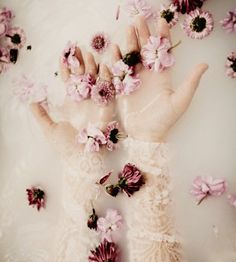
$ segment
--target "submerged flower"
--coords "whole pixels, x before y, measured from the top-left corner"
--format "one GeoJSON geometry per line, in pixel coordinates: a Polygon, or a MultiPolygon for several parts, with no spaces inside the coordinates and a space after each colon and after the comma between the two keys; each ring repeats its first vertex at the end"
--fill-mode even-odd
{"type": "Polygon", "coordinates": [[[146,19],[152,16],[153,14],[152,7],[145,1],[147,0],[128,0],[126,6],[125,5],[125,10],[130,18],[134,18],[137,15],[141,15],[145,17],[146,19]]]}
{"type": "Polygon", "coordinates": [[[111,242],[109,242],[105,239],[99,246],[94,249],[96,250],[91,250],[92,255],[90,255],[88,259],[89,261],[90,262],[117,262],[118,260],[118,248],[115,243],[111,242]]]}
{"type": "Polygon", "coordinates": [[[67,86],[67,94],[74,100],[78,102],[79,102],[82,100],[87,99],[90,95],[90,93],[92,88],[95,84],[95,79],[92,75],[88,74],[83,74],[85,75],[71,75],[68,81],[67,86]]]}
{"type": "Polygon", "coordinates": [[[61,58],[61,62],[65,65],[66,65],[68,69],[69,69],[72,74],[77,74],[78,70],[80,66],[80,62],[76,55],[76,47],[77,49],[76,43],[71,43],[70,40],[67,44],[66,48],[63,51],[62,57],[61,58]]]}
{"type": "Polygon", "coordinates": [[[35,204],[37,206],[37,210],[39,210],[42,208],[40,207],[45,207],[45,195],[44,191],[39,188],[33,187],[30,189],[26,189],[27,194],[29,203],[30,206],[31,204],[34,208],[35,204]]]}
{"type": "Polygon", "coordinates": [[[236,194],[229,194],[228,193],[227,198],[229,202],[232,206],[236,207],[236,194]]]}
{"type": "Polygon", "coordinates": [[[17,27],[13,27],[8,30],[5,36],[7,40],[8,44],[10,47],[18,49],[23,47],[26,41],[26,38],[25,33],[22,28],[17,27]]]}
{"type": "Polygon", "coordinates": [[[172,0],[172,2],[177,8],[178,12],[181,12],[183,14],[188,13],[196,9],[197,8],[201,8],[205,0],[172,0]]]}
{"type": "Polygon", "coordinates": [[[161,7],[160,12],[159,10],[159,15],[160,17],[165,19],[169,25],[171,27],[172,27],[177,23],[178,19],[178,15],[177,8],[176,6],[172,4],[168,6],[166,6],[162,4],[161,7]]]}
{"type": "Polygon", "coordinates": [[[220,21],[221,26],[222,24],[223,29],[224,29],[229,33],[236,32],[236,9],[235,9],[231,11],[230,10],[227,14],[227,17],[220,21]]]}
{"type": "Polygon", "coordinates": [[[108,47],[110,42],[108,36],[105,34],[101,32],[97,33],[92,37],[92,38],[90,42],[90,44],[93,50],[97,52],[98,53],[103,53],[107,47],[108,47]]]}
{"type": "Polygon", "coordinates": [[[134,74],[134,68],[127,65],[128,64],[123,63],[125,62],[121,59],[115,63],[111,69],[111,70],[113,74],[113,83],[115,87],[116,91],[117,94],[124,95],[128,95],[135,91],[140,85],[141,83],[141,81],[138,76],[134,74]]]}
{"type": "Polygon", "coordinates": [[[199,176],[194,179],[192,187],[191,194],[196,197],[197,201],[198,201],[197,204],[200,204],[206,197],[211,196],[219,196],[223,194],[226,190],[226,184],[225,180],[221,179],[214,179],[214,178],[210,176],[206,177],[199,177],[199,176]]]}
{"type": "Polygon", "coordinates": [[[10,60],[10,56],[9,52],[6,48],[0,47],[0,74],[4,72],[6,72],[9,67],[10,60]]]}
{"type": "Polygon", "coordinates": [[[110,242],[112,242],[112,232],[117,231],[120,227],[122,224],[122,217],[118,212],[117,210],[113,209],[108,209],[106,214],[105,218],[101,217],[100,216],[97,222],[97,230],[102,234],[102,238],[103,240],[105,239],[110,242]]]}
{"type": "Polygon", "coordinates": [[[197,10],[190,12],[186,17],[182,25],[183,30],[185,31],[188,36],[194,39],[201,39],[207,36],[212,32],[214,25],[212,14],[206,11],[202,11],[198,9],[197,10]]]}
{"type": "Polygon", "coordinates": [[[87,225],[90,229],[94,229],[97,230],[97,223],[98,217],[96,213],[94,208],[93,207],[93,212],[89,217],[88,222],[87,220],[87,225]]]}
{"type": "Polygon", "coordinates": [[[170,50],[171,50],[171,46],[170,41],[166,38],[158,36],[159,37],[150,36],[146,45],[143,47],[142,52],[143,63],[146,68],[147,66],[147,68],[155,71],[160,72],[167,68],[171,67],[174,63],[175,62],[174,57],[171,53],[170,50]]]}
{"type": "Polygon", "coordinates": [[[98,128],[95,126],[91,124],[89,124],[87,129],[85,128],[81,130],[78,134],[76,138],[77,142],[80,143],[85,144],[85,151],[90,152],[98,152],[100,148],[100,146],[106,144],[106,138],[102,131],[98,128]]]}
{"type": "Polygon", "coordinates": [[[121,189],[130,197],[132,195],[137,191],[139,191],[140,187],[144,184],[145,184],[143,175],[142,172],[134,165],[129,163],[125,165],[122,171],[119,175],[119,179],[118,184],[121,189]]]}
{"type": "Polygon", "coordinates": [[[236,78],[236,52],[232,52],[227,58],[226,67],[226,73],[229,77],[234,78],[236,78]]]}
{"type": "Polygon", "coordinates": [[[112,101],[115,97],[115,90],[114,86],[111,82],[104,80],[98,80],[96,83],[96,85],[94,85],[91,91],[91,99],[96,103],[99,105],[106,105],[112,101]]]}
{"type": "Polygon", "coordinates": [[[118,143],[121,138],[122,138],[122,134],[119,131],[119,123],[117,121],[113,121],[108,124],[104,133],[106,137],[107,141],[107,142],[106,146],[109,151],[113,151],[114,150],[118,147],[118,143]]]}

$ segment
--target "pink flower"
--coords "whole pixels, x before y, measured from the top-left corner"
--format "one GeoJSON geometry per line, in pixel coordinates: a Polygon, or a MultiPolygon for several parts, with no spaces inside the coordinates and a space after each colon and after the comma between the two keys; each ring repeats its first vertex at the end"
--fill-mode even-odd
{"type": "Polygon", "coordinates": [[[63,51],[63,53],[61,58],[61,62],[65,65],[66,65],[68,69],[69,69],[72,74],[77,74],[78,70],[78,69],[80,66],[80,62],[76,56],[76,49],[77,47],[75,43],[71,43],[70,40],[67,44],[66,48],[63,51]]]}
{"type": "Polygon", "coordinates": [[[106,146],[109,151],[112,151],[118,148],[119,144],[118,143],[121,138],[122,138],[122,134],[119,131],[119,123],[117,121],[113,121],[108,124],[104,133],[106,137],[107,142],[106,146]]]}
{"type": "Polygon", "coordinates": [[[105,239],[99,246],[94,249],[96,250],[91,250],[92,255],[90,255],[88,259],[89,261],[90,262],[118,262],[118,247],[113,242],[109,242],[105,239]]]}
{"type": "Polygon", "coordinates": [[[220,21],[221,26],[222,24],[223,29],[224,29],[229,33],[236,32],[236,9],[235,9],[231,11],[230,10],[227,14],[227,17],[220,21]]]}
{"type": "Polygon", "coordinates": [[[229,202],[232,206],[236,207],[236,194],[228,194],[227,198],[229,202]]]}
{"type": "Polygon", "coordinates": [[[125,10],[130,18],[134,18],[137,15],[141,15],[145,17],[146,19],[151,17],[153,14],[152,7],[148,4],[147,4],[146,0],[128,0],[126,6],[125,5],[125,10]]]}
{"type": "Polygon", "coordinates": [[[115,97],[115,89],[113,84],[108,81],[104,80],[98,80],[96,83],[96,85],[94,85],[91,91],[91,99],[96,103],[99,105],[106,105],[112,101],[115,97]]]}
{"type": "Polygon", "coordinates": [[[8,30],[5,36],[7,40],[8,45],[12,48],[19,49],[23,47],[26,41],[26,38],[24,30],[18,27],[13,27],[8,30]]]}
{"type": "Polygon", "coordinates": [[[202,11],[198,9],[197,9],[187,14],[189,15],[186,15],[185,19],[182,25],[183,30],[185,31],[188,36],[194,39],[201,39],[209,35],[212,31],[214,27],[214,23],[213,19],[212,14],[206,11],[202,11]]]}
{"type": "Polygon", "coordinates": [[[78,143],[85,144],[85,151],[88,152],[98,152],[100,148],[100,145],[102,145],[106,144],[106,138],[102,131],[98,128],[95,126],[91,124],[89,124],[86,130],[85,128],[80,131],[77,136],[76,139],[78,143]]]}
{"type": "Polygon", "coordinates": [[[113,83],[115,87],[116,91],[117,94],[124,95],[128,95],[138,89],[141,83],[141,81],[138,76],[134,74],[134,70],[133,67],[129,67],[128,65],[124,63],[122,59],[115,63],[111,69],[111,70],[113,74],[113,83]]]}
{"type": "Polygon", "coordinates": [[[160,72],[170,67],[174,64],[175,61],[173,56],[170,51],[171,47],[170,41],[167,38],[150,36],[147,43],[143,48],[141,54],[142,54],[143,62],[144,66],[150,69],[155,71],[160,72]]]}
{"type": "Polygon", "coordinates": [[[7,48],[0,47],[0,74],[7,71],[8,67],[9,69],[10,57],[9,50],[5,49],[7,48]]]}
{"type": "Polygon", "coordinates": [[[177,8],[176,6],[172,4],[168,6],[166,6],[163,4],[162,3],[161,8],[159,12],[159,17],[164,18],[166,20],[170,27],[173,27],[178,21],[178,15],[177,8]]]}
{"type": "Polygon", "coordinates": [[[45,195],[44,191],[39,188],[33,187],[30,189],[26,189],[27,194],[29,203],[30,206],[31,204],[34,208],[35,204],[37,207],[38,212],[41,208],[41,207],[45,207],[45,195]]]}
{"type": "Polygon", "coordinates": [[[219,196],[223,194],[226,190],[226,184],[225,180],[221,179],[214,179],[214,178],[210,176],[206,177],[199,177],[199,176],[194,179],[191,192],[192,195],[195,196],[199,204],[208,196],[219,196]]]}
{"type": "Polygon", "coordinates": [[[9,27],[9,23],[11,19],[13,16],[12,12],[10,12],[12,11],[6,8],[1,8],[0,11],[0,39],[3,35],[4,37],[6,33],[7,32],[9,27]]]}
{"type": "Polygon", "coordinates": [[[229,77],[234,78],[236,78],[236,52],[233,52],[227,57],[227,61],[225,66],[226,68],[226,73],[229,77]]]}
{"type": "Polygon", "coordinates": [[[188,13],[196,9],[197,8],[201,8],[205,0],[172,0],[172,2],[176,7],[177,5],[177,10],[183,14],[188,13]]]}
{"type": "Polygon", "coordinates": [[[95,85],[95,78],[89,74],[85,74],[83,75],[71,75],[67,83],[67,94],[74,100],[78,102],[79,102],[82,100],[89,98],[92,87],[95,85]]]}
{"type": "Polygon", "coordinates": [[[120,227],[122,224],[122,217],[118,212],[117,210],[112,209],[108,209],[105,218],[101,217],[98,219],[97,224],[97,229],[102,235],[102,240],[106,239],[107,241],[112,242],[112,232],[117,231],[120,227]]]}
{"type": "Polygon", "coordinates": [[[108,36],[102,32],[99,32],[95,34],[92,38],[90,42],[90,47],[91,45],[92,49],[98,53],[103,53],[107,48],[108,47],[110,42],[108,36]]]}

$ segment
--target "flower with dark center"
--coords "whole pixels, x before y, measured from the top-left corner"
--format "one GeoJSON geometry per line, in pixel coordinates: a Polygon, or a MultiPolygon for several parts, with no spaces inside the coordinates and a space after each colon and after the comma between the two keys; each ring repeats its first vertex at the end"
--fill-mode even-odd
{"type": "Polygon", "coordinates": [[[5,36],[6,36],[7,41],[10,47],[14,48],[15,49],[19,49],[23,47],[26,41],[26,37],[24,32],[23,29],[22,29],[18,27],[13,27],[8,30],[5,36]]]}
{"type": "Polygon", "coordinates": [[[236,78],[236,52],[232,52],[227,58],[226,67],[226,73],[229,77],[234,78],[236,78]]]}
{"type": "Polygon", "coordinates": [[[172,4],[168,6],[166,6],[162,4],[161,7],[160,11],[159,12],[159,17],[164,18],[166,20],[170,27],[174,26],[177,23],[178,19],[178,15],[177,8],[176,6],[172,4]]]}
{"type": "Polygon", "coordinates": [[[236,33],[236,8],[233,10],[232,10],[227,13],[227,17],[220,21],[221,26],[222,24],[223,29],[225,29],[228,33],[232,33],[232,32],[236,33]]]}
{"type": "Polygon", "coordinates": [[[30,206],[31,204],[34,208],[35,204],[37,206],[37,210],[39,211],[41,207],[45,207],[45,195],[44,191],[39,188],[33,187],[30,189],[26,189],[29,203],[30,206]]]}
{"type": "Polygon", "coordinates": [[[100,53],[104,52],[109,45],[110,42],[108,36],[105,34],[101,32],[97,33],[92,37],[90,44],[92,48],[92,49],[98,53],[100,53]]]}
{"type": "Polygon", "coordinates": [[[118,248],[115,243],[111,242],[109,242],[105,239],[99,246],[94,249],[96,250],[91,250],[92,255],[90,255],[88,259],[89,261],[90,262],[117,262],[118,260],[118,248]]]}
{"type": "Polygon", "coordinates": [[[135,66],[137,64],[141,62],[141,57],[140,52],[136,51],[132,51],[134,52],[131,52],[125,55],[122,60],[123,60],[124,63],[131,67],[131,66],[135,66]]]}
{"type": "Polygon", "coordinates": [[[206,1],[204,0],[172,0],[172,3],[177,7],[177,11],[183,13],[181,14],[189,13],[197,8],[201,8],[203,4],[206,1]]]}
{"type": "Polygon", "coordinates": [[[87,220],[87,225],[90,229],[94,229],[97,230],[97,223],[98,217],[96,213],[94,208],[93,207],[93,211],[92,213],[89,217],[88,222],[87,220]]]}
{"type": "Polygon", "coordinates": [[[196,9],[196,10],[189,13],[186,17],[182,25],[183,30],[185,31],[188,36],[194,39],[201,39],[209,35],[212,31],[214,27],[214,23],[212,15],[208,12],[206,11],[202,11],[198,9],[196,9]]]}

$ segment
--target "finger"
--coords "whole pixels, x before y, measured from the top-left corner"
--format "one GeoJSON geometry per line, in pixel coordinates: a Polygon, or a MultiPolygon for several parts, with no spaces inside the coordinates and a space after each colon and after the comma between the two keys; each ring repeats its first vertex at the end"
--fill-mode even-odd
{"type": "Polygon", "coordinates": [[[84,74],[85,70],[85,68],[83,56],[80,48],[78,47],[76,47],[75,54],[76,58],[79,60],[80,64],[80,65],[77,72],[79,75],[84,74]]]}
{"type": "Polygon", "coordinates": [[[105,64],[101,64],[99,68],[100,72],[99,70],[99,77],[103,80],[105,80],[111,82],[111,73],[109,69],[105,64]]]}
{"type": "Polygon", "coordinates": [[[68,68],[65,64],[60,61],[60,74],[63,81],[66,82],[69,78],[70,72],[68,68]]]}
{"type": "Polygon", "coordinates": [[[165,19],[164,18],[160,18],[158,21],[157,28],[157,34],[162,37],[166,38],[170,41],[171,41],[170,32],[169,25],[165,19]]]}
{"type": "Polygon", "coordinates": [[[133,51],[139,51],[139,48],[138,41],[136,33],[135,28],[134,26],[130,26],[127,28],[126,39],[126,45],[127,53],[129,53],[133,51]]]}
{"type": "Polygon", "coordinates": [[[85,56],[84,62],[85,66],[85,72],[92,75],[93,76],[95,76],[97,73],[97,66],[95,62],[94,56],[89,52],[87,52],[85,56]]]}
{"type": "Polygon", "coordinates": [[[202,64],[197,65],[193,71],[187,77],[184,82],[172,95],[172,103],[175,110],[177,112],[183,113],[187,108],[189,105],[198,86],[201,78],[205,72],[208,68],[207,64],[202,63],[202,64]]]}
{"type": "Polygon", "coordinates": [[[136,20],[135,21],[135,25],[137,30],[139,42],[141,47],[142,47],[147,43],[148,39],[150,36],[150,32],[147,24],[144,17],[142,16],[137,16],[136,20]]]}
{"type": "Polygon", "coordinates": [[[47,112],[40,104],[41,103],[34,103],[32,104],[31,105],[31,110],[33,114],[37,121],[45,132],[47,132],[55,127],[56,123],[51,119],[47,112]]]}
{"type": "Polygon", "coordinates": [[[112,50],[112,62],[115,63],[121,59],[122,57],[120,49],[118,45],[114,44],[113,43],[112,50]]]}

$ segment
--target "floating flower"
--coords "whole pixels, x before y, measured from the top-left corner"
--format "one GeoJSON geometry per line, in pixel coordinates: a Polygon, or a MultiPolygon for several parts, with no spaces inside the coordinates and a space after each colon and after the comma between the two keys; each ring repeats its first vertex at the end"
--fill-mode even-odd
{"type": "Polygon", "coordinates": [[[222,24],[223,29],[224,29],[229,33],[236,32],[236,9],[235,9],[231,11],[230,10],[227,14],[227,17],[220,21],[221,26],[222,24]]]}
{"type": "Polygon", "coordinates": [[[183,14],[188,13],[196,9],[197,8],[201,8],[205,0],[172,0],[172,2],[176,7],[177,5],[177,11],[182,13],[183,14]]]}
{"type": "Polygon", "coordinates": [[[0,74],[4,72],[6,72],[9,67],[10,60],[10,56],[9,52],[6,48],[0,47],[0,74]]]}
{"type": "Polygon", "coordinates": [[[5,7],[4,8],[0,8],[0,22],[4,20],[10,22],[10,21],[13,17],[13,14],[11,10],[5,7]]]}
{"type": "Polygon", "coordinates": [[[111,70],[113,74],[113,83],[115,87],[116,91],[117,94],[124,95],[128,95],[135,91],[140,86],[141,82],[141,81],[138,76],[134,74],[134,68],[129,66],[121,59],[115,63],[111,69],[111,70]]]}
{"type": "Polygon", "coordinates": [[[112,242],[112,232],[117,231],[120,227],[122,224],[122,217],[118,212],[117,210],[113,209],[108,209],[106,213],[106,214],[105,218],[101,217],[100,216],[97,222],[97,229],[102,235],[102,239],[105,240],[105,239],[110,242],[112,242]]]}
{"type": "Polygon", "coordinates": [[[91,124],[89,124],[87,129],[85,128],[81,130],[78,134],[76,138],[77,142],[80,143],[85,144],[85,151],[88,152],[98,152],[100,148],[100,146],[106,144],[106,138],[102,131],[98,128],[95,126],[91,124]]]}
{"type": "Polygon", "coordinates": [[[153,14],[152,7],[148,4],[147,4],[146,0],[128,0],[126,6],[125,5],[125,10],[130,18],[134,18],[137,15],[141,15],[145,17],[146,19],[151,17],[153,14]]]}
{"type": "Polygon", "coordinates": [[[173,27],[178,21],[178,15],[177,8],[176,6],[172,4],[168,6],[166,6],[162,4],[161,7],[161,8],[159,12],[159,17],[164,18],[166,20],[170,27],[173,27]]]}
{"type": "Polygon", "coordinates": [[[7,32],[5,36],[7,40],[9,46],[16,49],[19,49],[23,47],[26,41],[26,38],[24,30],[18,27],[11,27],[7,32]]]}
{"type": "Polygon", "coordinates": [[[96,85],[94,85],[91,91],[91,99],[96,103],[99,105],[106,105],[112,101],[115,97],[115,90],[114,86],[111,82],[104,80],[98,80],[96,83],[96,85]]]}
{"type": "Polygon", "coordinates": [[[158,72],[160,72],[172,66],[175,62],[174,57],[171,53],[170,51],[172,47],[171,46],[170,41],[166,38],[158,36],[159,37],[150,36],[146,45],[142,48],[142,53],[141,51],[144,66],[149,69],[158,72]]]}
{"type": "Polygon", "coordinates": [[[188,36],[194,39],[201,39],[209,35],[212,31],[214,27],[214,23],[213,19],[212,14],[206,11],[202,11],[198,9],[196,9],[196,10],[189,13],[186,17],[182,25],[183,30],[185,31],[188,36]]]}
{"type": "Polygon", "coordinates": [[[107,141],[107,142],[106,146],[109,151],[113,151],[114,150],[118,147],[118,144],[119,140],[124,136],[120,133],[119,128],[119,123],[117,121],[113,121],[108,124],[104,133],[106,137],[107,141]]]}
{"type": "Polygon", "coordinates": [[[121,189],[130,197],[132,195],[137,191],[139,191],[140,187],[144,184],[145,184],[143,174],[142,176],[142,172],[134,165],[129,163],[125,165],[122,171],[119,175],[119,179],[118,184],[121,189]]]}
{"type": "Polygon", "coordinates": [[[226,73],[229,77],[234,78],[236,78],[236,52],[232,52],[227,58],[226,67],[226,73]]]}
{"type": "Polygon", "coordinates": [[[30,189],[26,189],[27,194],[29,203],[30,206],[31,204],[34,208],[35,204],[37,207],[38,212],[41,208],[41,207],[45,207],[45,195],[44,191],[39,188],[33,187],[30,189]]]}
{"type": "Polygon", "coordinates": [[[94,229],[97,230],[97,223],[98,217],[96,213],[94,208],[93,207],[93,212],[89,217],[88,222],[87,220],[87,225],[90,229],[94,229]]]}
{"type": "Polygon", "coordinates": [[[106,50],[109,45],[110,42],[108,37],[105,33],[99,32],[95,34],[92,38],[90,42],[90,44],[93,50],[97,52],[98,53],[102,53],[106,50]]]}
{"type": "Polygon", "coordinates": [[[229,202],[232,206],[236,207],[236,194],[228,194],[227,198],[229,202]]]}
{"type": "Polygon", "coordinates": [[[206,177],[199,177],[199,176],[194,179],[192,187],[191,194],[196,197],[197,201],[198,201],[197,204],[200,204],[206,197],[211,196],[219,196],[223,194],[226,190],[226,184],[225,180],[221,179],[214,179],[214,178],[210,176],[206,177]]]}
{"type": "Polygon", "coordinates": [[[0,39],[2,36],[6,36],[5,35],[8,30],[8,22],[6,21],[0,21],[0,39]]]}
{"type": "Polygon", "coordinates": [[[89,256],[89,262],[117,262],[118,260],[118,248],[115,243],[111,242],[109,242],[105,239],[99,246],[94,249],[96,250],[91,250],[92,255],[89,256]]]}
{"type": "Polygon", "coordinates": [[[96,81],[94,77],[92,75],[88,74],[83,74],[85,75],[71,75],[67,83],[67,94],[74,100],[78,102],[79,102],[85,99],[89,98],[92,87],[94,86],[96,81]]]}
{"type": "Polygon", "coordinates": [[[76,43],[73,43],[69,41],[67,44],[66,48],[63,51],[63,53],[61,57],[61,62],[65,65],[66,65],[68,69],[69,69],[72,74],[77,74],[78,70],[80,66],[80,62],[76,55],[76,50],[77,46],[76,43]]]}

